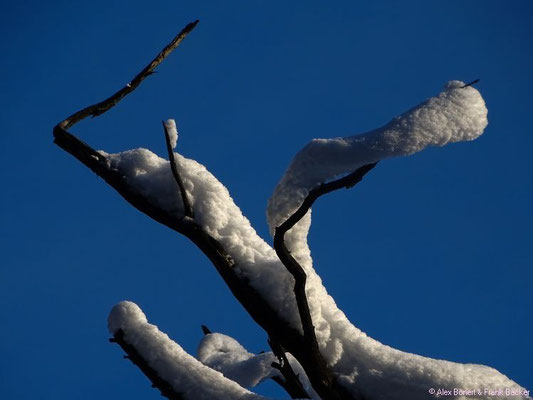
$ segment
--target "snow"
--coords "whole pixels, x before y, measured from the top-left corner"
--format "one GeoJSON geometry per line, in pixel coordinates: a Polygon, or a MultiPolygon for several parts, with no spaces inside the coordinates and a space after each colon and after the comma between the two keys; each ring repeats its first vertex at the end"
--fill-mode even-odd
{"type": "Polygon", "coordinates": [[[177,144],[178,136],[177,127],[174,119],[169,119],[165,121],[164,120],[164,124],[169,136],[170,141],[172,150],[173,149],[175,149],[177,144]]]}
{"type": "Polygon", "coordinates": [[[111,333],[115,334],[121,328],[124,332],[124,341],[133,346],[150,367],[156,371],[159,376],[172,386],[175,391],[182,394],[184,399],[205,400],[225,400],[229,399],[252,400],[266,400],[266,398],[253,393],[243,388],[233,381],[224,377],[221,373],[206,366],[186,352],[176,343],[154,325],[148,323],[143,311],[135,303],[124,301],[114,306],[109,316],[108,325],[111,333]]]}
{"type": "MultiPolygon", "coordinates": [[[[253,387],[260,383],[266,379],[274,377],[283,378],[279,370],[272,367],[273,362],[280,362],[272,352],[266,352],[255,355],[249,352],[237,341],[229,336],[218,333],[212,333],[205,336],[199,344],[198,354],[198,358],[201,362],[210,367],[221,372],[227,377],[235,381],[245,387],[253,387]]],[[[313,390],[304,370],[296,359],[288,352],[287,357],[292,368],[295,373],[299,378],[302,385],[307,392],[314,399],[320,400],[319,396],[313,390]]]]}
{"type": "MultiPolygon", "coordinates": [[[[465,83],[458,81],[451,81],[445,86],[445,90],[436,97],[431,98],[416,107],[397,117],[381,128],[365,133],[343,138],[325,139],[314,139],[297,153],[269,201],[267,209],[267,217],[271,232],[293,214],[312,188],[320,184],[351,172],[364,165],[395,156],[406,156],[420,151],[429,146],[443,146],[449,143],[472,140],[480,136],[487,125],[487,111],[483,99],[477,90],[472,87],[461,88],[465,83]]],[[[304,222],[302,229],[308,224],[304,222]]]]}
{"type": "MultiPolygon", "coordinates": [[[[352,325],[327,292],[313,268],[307,241],[307,234],[311,220],[309,212],[286,236],[286,242],[293,255],[301,264],[308,276],[306,290],[321,352],[341,382],[354,392],[368,399],[411,400],[428,399],[428,388],[464,389],[473,388],[503,389],[508,388],[521,389],[518,385],[494,369],[480,365],[455,363],[432,359],[399,351],[376,341],[352,325]]],[[[270,228],[274,229],[297,208],[311,189],[319,183],[331,180],[350,172],[365,164],[392,157],[412,154],[429,146],[440,146],[459,141],[473,140],[482,133],[487,124],[487,110],[479,92],[473,87],[462,88],[463,82],[453,81],[447,84],[443,92],[396,118],[381,128],[362,134],[345,138],[313,140],[296,155],[269,202],[267,212],[270,228]]],[[[236,205],[225,187],[202,165],[175,153],[176,162],[193,207],[196,221],[212,236],[219,241],[236,263],[236,272],[259,292],[282,317],[295,328],[300,329],[300,322],[292,291],[293,281],[271,247],[259,237],[236,205]]],[[[100,153],[106,156],[110,167],[119,171],[129,183],[154,204],[179,217],[183,217],[183,205],[167,161],[145,149],[137,149],[115,154],[100,153]]],[[[245,362],[244,351],[235,351],[235,358],[245,362]]],[[[527,396],[499,397],[498,399],[526,400],[527,396]]],[[[217,360],[212,364],[223,367],[223,360],[217,360]]],[[[477,399],[490,399],[490,395],[481,395],[477,399]]],[[[261,379],[261,373],[257,373],[254,378],[261,379]]]]}
{"type": "Polygon", "coordinates": [[[200,343],[198,350],[198,358],[201,362],[210,367],[221,372],[230,379],[235,381],[244,387],[253,387],[263,381],[276,375],[278,371],[271,367],[272,362],[277,362],[277,358],[270,352],[256,355],[248,352],[241,344],[231,337],[218,333],[213,333],[205,336],[200,343]]]}

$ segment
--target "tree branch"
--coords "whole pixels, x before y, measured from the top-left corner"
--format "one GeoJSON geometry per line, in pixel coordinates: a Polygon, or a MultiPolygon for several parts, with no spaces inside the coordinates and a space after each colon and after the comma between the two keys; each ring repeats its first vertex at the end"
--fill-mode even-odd
{"type": "Polygon", "coordinates": [[[273,377],[272,379],[286,390],[289,395],[294,399],[302,398],[309,399],[311,398],[303,386],[299,378],[295,373],[287,358],[286,353],[282,346],[278,343],[268,338],[268,342],[273,351],[274,355],[278,357],[279,363],[272,363],[272,367],[280,371],[284,379],[277,377],[273,377]]]}
{"type": "Polygon", "coordinates": [[[67,129],[88,116],[98,116],[112,108],[123,98],[134,90],[179,44],[196,25],[198,21],[188,24],[160,54],[127,85],[106,100],[78,111],[59,123],[54,128],[54,143],[72,155],[103,179],[127,201],[139,210],[158,222],[188,237],[211,261],[233,294],[257,324],[261,326],[273,340],[280,344],[298,360],[307,373],[312,385],[323,400],[354,399],[350,392],[338,383],[326,367],[325,362],[317,364],[319,352],[309,350],[308,345],[309,340],[293,327],[250,285],[248,281],[235,272],[235,262],[222,245],[191,218],[180,217],[171,214],[145,197],[129,184],[127,180],[119,171],[112,169],[107,158],[67,131],[67,129]]]}
{"type": "Polygon", "coordinates": [[[163,126],[165,134],[165,140],[172,174],[179,188],[184,208],[184,214],[186,217],[193,218],[193,210],[187,193],[180,175],[178,171],[175,158],[173,149],[170,140],[169,132],[163,120],[163,126]]]}
{"type": "Polygon", "coordinates": [[[309,377],[312,382],[316,380],[310,375],[316,373],[322,376],[323,388],[313,386],[319,395],[325,398],[341,398],[334,388],[335,381],[321,353],[320,352],[305,290],[306,281],[307,277],[305,272],[298,262],[291,254],[285,243],[285,235],[309,210],[313,204],[320,196],[342,188],[349,188],[360,182],[365,174],[375,167],[376,163],[368,164],[363,166],[352,173],[340,179],[327,183],[323,183],[316,188],[311,190],[300,207],[283,223],[275,229],[274,242],[274,248],[278,256],[289,272],[295,278],[294,292],[304,334],[304,341],[309,352],[308,356],[315,367],[310,373],[309,377]],[[326,397],[327,393],[332,393],[334,397],[326,397]]]}
{"type": "Polygon", "coordinates": [[[104,113],[116,105],[126,96],[137,88],[141,84],[144,79],[155,72],[155,68],[172,52],[195,27],[199,23],[199,19],[186,25],[170,43],[137,75],[125,86],[110,97],[101,102],[94,104],[76,112],[58,124],[62,128],[66,130],[75,124],[89,116],[95,117],[104,113]]]}

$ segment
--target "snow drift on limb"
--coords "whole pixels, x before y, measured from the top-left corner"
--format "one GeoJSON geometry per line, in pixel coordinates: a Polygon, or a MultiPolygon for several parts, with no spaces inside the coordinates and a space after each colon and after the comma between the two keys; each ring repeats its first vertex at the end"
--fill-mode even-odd
{"type": "Polygon", "coordinates": [[[143,311],[135,303],[124,301],[113,307],[108,319],[108,326],[111,333],[115,334],[121,329],[124,333],[124,339],[129,345],[133,346],[140,355],[159,376],[172,386],[174,390],[182,395],[184,399],[197,400],[225,400],[230,399],[253,400],[267,400],[266,398],[253,393],[243,388],[233,381],[224,377],[221,373],[206,366],[187,353],[176,343],[154,325],[148,323],[143,311]]]}
{"type": "MultiPolygon", "coordinates": [[[[247,351],[238,341],[231,337],[218,333],[210,333],[203,338],[199,345],[197,358],[206,365],[216,370],[221,372],[227,377],[235,381],[244,387],[254,387],[266,379],[275,377],[284,379],[279,370],[272,367],[272,363],[280,361],[272,352],[265,352],[258,354],[254,354],[247,351]]],[[[321,400],[312,388],[304,370],[295,358],[288,352],[287,357],[294,372],[298,376],[303,387],[312,399],[321,400]]]]}
{"type": "MultiPolygon", "coordinates": [[[[449,143],[472,140],[480,136],[487,125],[487,110],[483,99],[478,91],[471,86],[464,87],[464,82],[452,81],[446,84],[444,91],[394,119],[384,126],[369,132],[348,137],[328,139],[314,139],[296,154],[269,201],[267,208],[267,217],[271,232],[293,214],[311,190],[318,185],[354,171],[364,165],[376,162],[390,157],[411,155],[429,146],[443,146],[449,143]]],[[[299,226],[301,230],[310,224],[305,222],[299,226]]]]}
{"type": "Polygon", "coordinates": [[[218,333],[211,333],[204,336],[199,345],[198,352],[198,360],[210,367],[221,372],[230,379],[235,381],[244,387],[253,387],[257,385],[261,382],[278,374],[278,371],[272,368],[272,363],[277,362],[277,358],[270,352],[266,352],[256,355],[249,352],[238,342],[234,339],[228,336],[218,333]]]}

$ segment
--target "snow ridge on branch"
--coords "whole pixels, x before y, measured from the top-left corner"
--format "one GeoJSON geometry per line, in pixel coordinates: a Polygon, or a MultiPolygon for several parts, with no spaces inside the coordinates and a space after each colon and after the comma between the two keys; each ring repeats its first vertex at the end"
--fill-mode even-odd
{"type": "Polygon", "coordinates": [[[222,373],[208,367],[187,353],[176,343],[154,325],[149,324],[142,310],[135,303],[124,301],[113,307],[108,319],[108,326],[110,331],[114,336],[121,331],[123,341],[133,348],[149,367],[154,370],[163,381],[171,385],[172,389],[184,400],[225,400],[229,399],[248,400],[269,400],[243,388],[234,381],[225,377],[222,373]]]}

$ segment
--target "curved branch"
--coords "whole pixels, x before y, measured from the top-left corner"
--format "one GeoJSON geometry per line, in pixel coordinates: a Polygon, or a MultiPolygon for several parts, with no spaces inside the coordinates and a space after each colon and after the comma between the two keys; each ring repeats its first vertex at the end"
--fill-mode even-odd
{"type": "Polygon", "coordinates": [[[352,173],[344,177],[334,181],[322,184],[315,189],[311,190],[299,208],[282,224],[276,228],[274,238],[274,248],[281,261],[295,280],[294,291],[297,305],[300,316],[306,347],[309,352],[308,356],[315,366],[314,370],[308,372],[310,380],[314,381],[312,374],[316,373],[323,377],[322,381],[324,386],[323,388],[314,388],[324,398],[343,398],[334,396],[339,395],[334,388],[335,380],[324,359],[320,352],[305,290],[307,276],[303,268],[291,254],[285,243],[285,235],[309,210],[313,204],[320,196],[342,188],[348,188],[352,187],[362,180],[363,176],[376,166],[377,162],[370,164],[364,165],[352,173]],[[326,397],[326,393],[332,393],[334,397],[326,397]]]}

